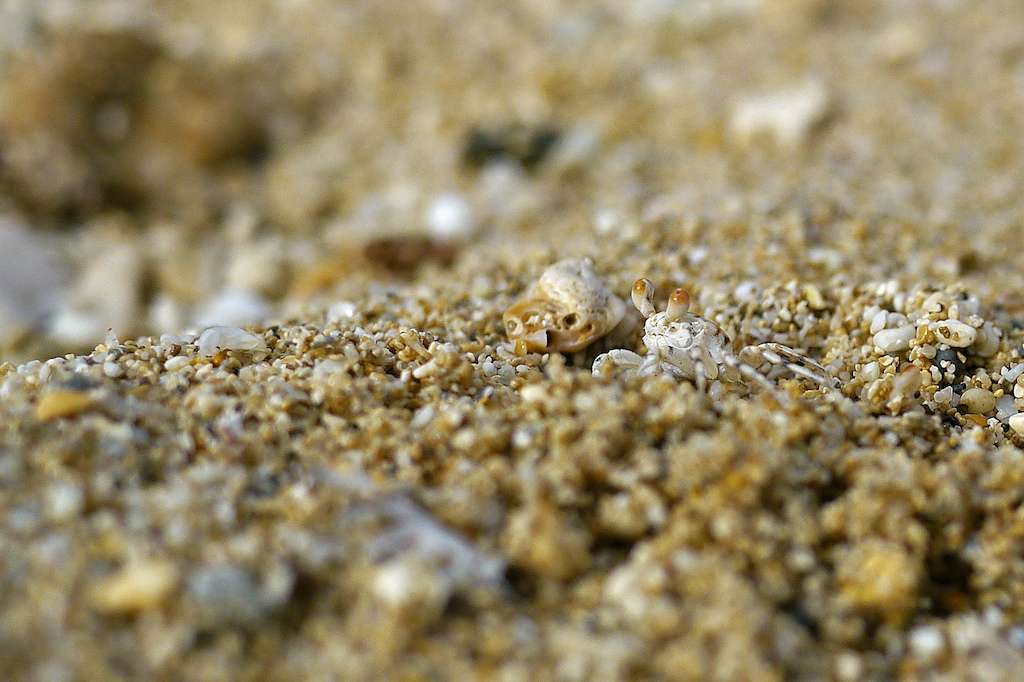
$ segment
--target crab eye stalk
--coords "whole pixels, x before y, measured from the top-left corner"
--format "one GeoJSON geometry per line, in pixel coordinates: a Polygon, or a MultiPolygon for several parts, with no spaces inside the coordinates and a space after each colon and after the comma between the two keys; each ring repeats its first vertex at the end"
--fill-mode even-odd
{"type": "Polygon", "coordinates": [[[676,289],[671,295],[668,302],[666,311],[668,316],[673,319],[679,319],[689,311],[691,299],[689,293],[683,289],[676,289]]]}
{"type": "Polygon", "coordinates": [[[653,301],[655,293],[653,284],[649,279],[641,278],[636,281],[631,292],[631,298],[634,305],[639,312],[647,318],[655,312],[653,301]]]}

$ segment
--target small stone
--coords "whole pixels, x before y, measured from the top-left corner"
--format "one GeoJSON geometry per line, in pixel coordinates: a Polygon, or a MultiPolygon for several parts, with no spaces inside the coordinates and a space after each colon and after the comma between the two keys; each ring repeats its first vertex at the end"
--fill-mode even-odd
{"type": "Polygon", "coordinates": [[[112,615],[140,612],[158,606],[165,601],[177,583],[178,573],[174,565],[163,561],[147,561],[127,566],[115,574],[92,585],[88,592],[89,600],[94,609],[102,613],[112,615]]]}
{"type": "Polygon", "coordinates": [[[109,360],[104,363],[102,368],[105,376],[112,378],[119,378],[124,375],[125,371],[123,366],[113,360],[109,360]]]}
{"type": "Polygon", "coordinates": [[[596,129],[584,126],[580,126],[569,130],[558,140],[551,155],[549,166],[557,175],[565,175],[579,171],[585,171],[594,161],[601,150],[601,141],[599,133],[596,129]]]}
{"type": "Polygon", "coordinates": [[[200,620],[210,626],[239,625],[250,626],[259,622],[267,614],[267,606],[259,587],[248,572],[236,566],[230,565],[205,566],[189,576],[187,583],[187,592],[199,609],[201,614],[200,620]]]}
{"type": "Polygon", "coordinates": [[[977,330],[977,339],[972,350],[977,355],[981,357],[990,357],[999,351],[1001,332],[990,322],[985,322],[981,328],[977,330]]]}
{"type": "Polygon", "coordinates": [[[976,387],[967,389],[962,395],[960,402],[970,414],[985,414],[995,409],[996,405],[996,399],[991,391],[976,387]]]}
{"type": "Polygon", "coordinates": [[[413,561],[393,561],[382,566],[372,584],[373,594],[381,605],[396,611],[404,611],[407,618],[414,618],[417,625],[425,625],[435,622],[452,596],[452,586],[443,576],[430,571],[413,561]]]}
{"type": "Polygon", "coordinates": [[[425,224],[427,232],[431,238],[440,242],[460,241],[471,236],[477,230],[477,221],[471,206],[460,194],[448,193],[436,196],[427,207],[425,217],[425,224]]]}
{"type": "Polygon", "coordinates": [[[1004,394],[996,400],[996,410],[997,416],[1000,420],[1004,420],[1010,415],[1015,413],[1014,398],[1011,394],[1004,393],[1004,394]]]}
{"type": "Polygon", "coordinates": [[[919,661],[930,663],[938,657],[945,645],[945,640],[941,631],[936,626],[920,626],[913,629],[909,634],[908,639],[909,647],[919,661]]]}
{"type": "Polygon", "coordinates": [[[648,531],[650,526],[645,509],[638,498],[623,491],[614,495],[602,497],[598,505],[597,526],[602,533],[611,537],[626,539],[636,539],[644,535],[648,531]]]}
{"type": "Polygon", "coordinates": [[[61,522],[71,521],[77,518],[84,508],[86,500],[85,493],[82,486],[76,483],[67,483],[50,486],[46,492],[46,499],[48,515],[51,520],[61,522]]]}
{"type": "Polygon", "coordinates": [[[211,357],[222,351],[254,351],[267,349],[265,342],[262,338],[252,333],[236,327],[229,327],[217,326],[205,330],[200,336],[197,343],[199,352],[206,357],[211,357]]]}
{"type": "Polygon", "coordinates": [[[880,367],[878,361],[874,361],[863,366],[860,373],[860,377],[866,382],[874,381],[880,377],[880,367]]]}
{"type": "Polygon", "coordinates": [[[36,406],[35,412],[36,418],[42,421],[47,421],[59,418],[75,416],[89,407],[93,401],[92,397],[85,392],[65,390],[55,390],[41,396],[36,406]]]}
{"type": "Polygon", "coordinates": [[[913,325],[905,325],[905,326],[892,329],[883,329],[877,332],[873,338],[874,345],[882,352],[889,353],[903,351],[909,349],[912,341],[916,338],[916,327],[913,325]]]}
{"type": "Polygon", "coordinates": [[[1019,435],[1024,436],[1024,413],[1016,413],[1008,418],[1008,425],[1019,435]]]}
{"type": "Polygon", "coordinates": [[[503,541],[505,552],[511,563],[525,571],[557,580],[567,580],[584,571],[592,560],[589,548],[591,539],[585,529],[568,521],[549,501],[537,501],[518,510],[511,515],[503,541]]]}
{"type": "Polygon", "coordinates": [[[809,284],[805,286],[805,295],[809,306],[812,310],[819,311],[824,310],[826,306],[826,303],[818,287],[809,284]]]}
{"type": "Polygon", "coordinates": [[[765,96],[751,98],[740,103],[733,111],[730,122],[730,127],[735,138],[740,144],[747,145],[759,137],[766,136],[771,138],[782,147],[794,148],[803,144],[812,130],[827,119],[831,106],[829,94],[820,82],[811,80],[793,89],[765,96]]]}
{"type": "Polygon", "coordinates": [[[870,334],[875,334],[886,328],[887,312],[883,310],[877,313],[872,319],[869,330],[870,334]]]}
{"type": "Polygon", "coordinates": [[[942,347],[944,348],[937,349],[932,360],[933,366],[937,366],[944,376],[944,379],[950,383],[955,383],[960,380],[966,370],[966,357],[963,352],[959,351],[954,348],[942,347]]]}
{"type": "Polygon", "coordinates": [[[855,609],[878,614],[890,622],[900,622],[910,611],[916,602],[920,568],[901,546],[896,543],[878,540],[866,540],[853,547],[838,567],[838,579],[841,595],[855,609]]]}
{"type": "Polygon", "coordinates": [[[357,305],[350,301],[340,301],[330,306],[326,312],[326,317],[328,322],[334,324],[353,318],[358,314],[359,310],[357,305]]]}
{"type": "Polygon", "coordinates": [[[186,356],[175,356],[168,359],[164,364],[164,368],[169,372],[173,372],[181,369],[191,364],[191,360],[186,356]]]}
{"type": "Polygon", "coordinates": [[[935,333],[937,338],[941,341],[953,347],[963,348],[972,345],[977,337],[977,329],[957,320],[942,320],[935,323],[935,333]]]}
{"type": "Polygon", "coordinates": [[[1005,381],[1009,384],[1015,384],[1020,376],[1024,375],[1024,363],[1019,363],[1017,364],[1006,368],[1003,376],[1005,381]]]}
{"type": "Polygon", "coordinates": [[[935,392],[934,397],[936,404],[941,405],[948,405],[955,406],[959,404],[959,397],[955,396],[952,386],[947,386],[935,392]]]}
{"type": "Polygon", "coordinates": [[[836,679],[842,682],[853,682],[862,679],[865,666],[861,655],[852,651],[845,651],[837,655],[835,661],[835,669],[836,679]]]}

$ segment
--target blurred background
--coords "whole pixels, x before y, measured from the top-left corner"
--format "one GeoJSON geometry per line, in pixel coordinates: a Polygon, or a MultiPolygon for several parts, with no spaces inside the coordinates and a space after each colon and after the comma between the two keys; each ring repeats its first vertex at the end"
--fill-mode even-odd
{"type": "Polygon", "coordinates": [[[742,259],[748,243],[774,242],[865,276],[942,279],[973,278],[983,294],[994,286],[1022,291],[1019,237],[1024,205],[1024,4],[1009,0],[974,3],[955,0],[518,0],[364,0],[5,0],[0,7],[0,360],[18,361],[92,349],[111,327],[120,338],[284,319],[355,296],[376,282],[429,281],[491,254],[594,253],[610,241],[629,244],[664,226],[714,264],[726,252],[742,259]]]}

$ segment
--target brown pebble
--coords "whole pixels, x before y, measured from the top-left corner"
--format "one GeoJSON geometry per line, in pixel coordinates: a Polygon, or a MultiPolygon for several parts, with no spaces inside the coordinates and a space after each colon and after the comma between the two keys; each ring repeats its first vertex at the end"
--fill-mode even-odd
{"type": "Polygon", "coordinates": [[[393,272],[405,273],[431,259],[443,265],[453,264],[459,252],[453,245],[435,242],[429,238],[416,235],[383,237],[372,241],[364,248],[364,255],[369,261],[376,263],[393,272]]]}
{"type": "Polygon", "coordinates": [[[964,416],[965,420],[974,424],[977,426],[984,427],[987,425],[987,419],[979,414],[970,413],[965,415],[964,416]]]}
{"type": "Polygon", "coordinates": [[[62,390],[56,390],[41,396],[36,406],[35,413],[37,419],[47,421],[58,418],[74,416],[88,408],[92,402],[92,397],[86,393],[78,391],[62,390]]]}

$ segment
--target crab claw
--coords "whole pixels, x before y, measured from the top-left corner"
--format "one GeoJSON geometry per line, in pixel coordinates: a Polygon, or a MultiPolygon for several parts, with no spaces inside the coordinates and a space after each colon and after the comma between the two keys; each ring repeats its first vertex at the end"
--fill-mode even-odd
{"type": "Polygon", "coordinates": [[[636,309],[645,317],[650,317],[655,311],[653,301],[655,293],[655,289],[653,283],[648,279],[642,278],[637,280],[633,286],[631,293],[631,299],[636,309]]]}
{"type": "Polygon", "coordinates": [[[666,312],[669,318],[674,319],[679,319],[689,311],[691,299],[689,293],[683,289],[676,289],[671,295],[668,302],[666,312]]]}

